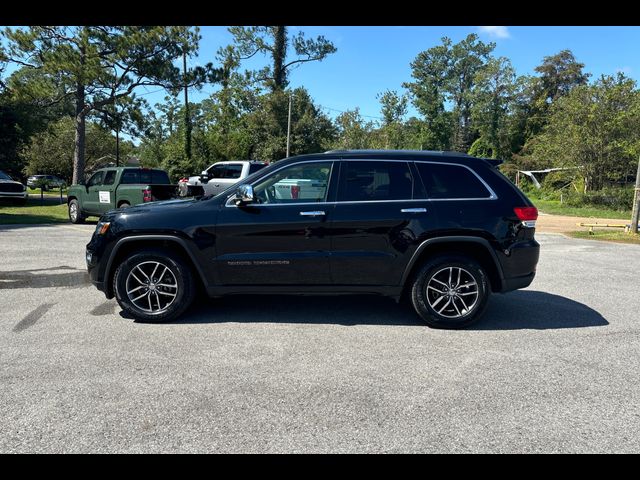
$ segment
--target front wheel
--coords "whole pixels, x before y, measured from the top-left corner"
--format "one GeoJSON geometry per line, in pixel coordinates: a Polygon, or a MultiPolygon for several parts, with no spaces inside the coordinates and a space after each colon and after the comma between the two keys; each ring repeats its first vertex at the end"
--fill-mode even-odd
{"type": "Polygon", "coordinates": [[[179,257],[167,251],[158,251],[148,250],[135,253],[121,263],[115,273],[113,283],[115,295],[118,302],[123,309],[137,320],[155,323],[173,320],[182,314],[190,305],[194,298],[196,289],[190,267],[179,257]]]}
{"type": "Polygon", "coordinates": [[[486,274],[481,266],[475,261],[465,256],[441,256],[428,261],[414,278],[411,295],[413,305],[416,311],[431,328],[455,329],[464,328],[477,320],[485,310],[490,293],[490,287],[486,274]]]}

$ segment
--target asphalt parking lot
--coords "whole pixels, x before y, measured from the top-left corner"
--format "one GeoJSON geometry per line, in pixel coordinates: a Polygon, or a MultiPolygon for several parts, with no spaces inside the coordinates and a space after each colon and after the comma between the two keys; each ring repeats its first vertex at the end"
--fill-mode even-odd
{"type": "Polygon", "coordinates": [[[485,318],[470,330],[440,331],[426,328],[410,308],[379,297],[234,297],[198,303],[181,321],[158,325],[137,323],[122,316],[115,300],[108,301],[87,281],[83,250],[95,226],[60,225],[56,226],[0,226],[0,452],[234,452],[259,453],[496,452],[640,452],[640,248],[636,246],[569,239],[559,235],[537,235],[542,247],[538,275],[529,289],[492,297],[485,318]]]}

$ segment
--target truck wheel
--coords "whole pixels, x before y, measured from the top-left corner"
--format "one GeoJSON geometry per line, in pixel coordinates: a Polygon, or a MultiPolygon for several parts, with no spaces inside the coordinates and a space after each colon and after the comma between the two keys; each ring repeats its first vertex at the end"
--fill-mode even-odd
{"type": "Polygon", "coordinates": [[[126,209],[124,208],[129,208],[131,205],[127,202],[121,202],[119,206],[117,207],[119,208],[126,209]]]}
{"type": "Polygon", "coordinates": [[[81,212],[79,204],[76,199],[72,199],[68,205],[68,212],[71,223],[77,224],[84,223],[85,219],[81,212]]]}
{"type": "Polygon", "coordinates": [[[196,288],[190,267],[179,257],[167,251],[153,250],[143,250],[133,254],[121,263],[114,274],[113,285],[116,298],[122,309],[139,321],[154,323],[164,322],[173,320],[182,314],[191,304],[195,296],[196,288]]]}
{"type": "Polygon", "coordinates": [[[463,328],[471,324],[481,316],[486,308],[490,292],[490,287],[486,274],[480,265],[472,259],[462,256],[447,255],[437,257],[426,262],[414,278],[411,294],[412,303],[416,311],[431,328],[454,329],[463,328]]]}

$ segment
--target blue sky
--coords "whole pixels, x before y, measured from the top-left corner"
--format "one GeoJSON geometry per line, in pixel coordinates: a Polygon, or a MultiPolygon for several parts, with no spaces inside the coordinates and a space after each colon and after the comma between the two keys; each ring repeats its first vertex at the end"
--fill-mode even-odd
{"type": "MultiPolygon", "coordinates": [[[[391,26],[387,27],[343,26],[290,27],[293,32],[303,30],[308,38],[323,35],[337,46],[337,52],[321,62],[307,63],[290,74],[291,87],[305,86],[313,98],[332,117],[344,110],[360,107],[361,114],[371,117],[380,117],[379,104],[375,96],[389,88],[403,91],[402,83],[411,79],[410,63],[418,53],[441,43],[441,37],[447,36],[457,43],[471,33],[477,33],[484,42],[493,41],[497,44],[493,55],[509,57],[518,75],[534,73],[534,68],[541,63],[544,56],[552,55],[563,49],[571,49],[579,62],[585,63],[585,70],[596,77],[602,74],[612,74],[621,70],[636,80],[640,79],[640,56],[637,51],[640,44],[640,27],[532,27],[487,27],[467,26],[447,27],[391,26]]],[[[202,39],[199,58],[190,59],[191,64],[213,61],[217,49],[231,42],[231,37],[225,27],[201,27],[202,39]]],[[[199,101],[217,88],[209,84],[200,92],[190,91],[190,100],[199,101]]],[[[266,64],[268,58],[255,58],[247,67],[252,68],[266,64]]],[[[151,103],[162,100],[164,93],[145,95],[151,103]]]]}

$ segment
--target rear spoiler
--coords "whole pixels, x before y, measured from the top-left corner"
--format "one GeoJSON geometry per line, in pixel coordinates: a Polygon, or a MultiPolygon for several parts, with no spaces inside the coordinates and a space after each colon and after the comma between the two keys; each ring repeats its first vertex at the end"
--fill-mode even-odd
{"type": "Polygon", "coordinates": [[[497,168],[502,164],[504,163],[503,160],[499,159],[483,158],[482,159],[489,163],[492,167],[497,168]]]}

